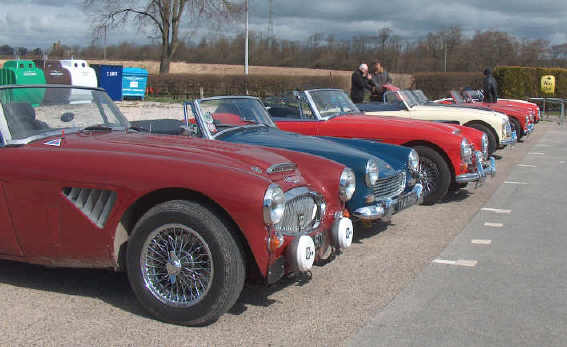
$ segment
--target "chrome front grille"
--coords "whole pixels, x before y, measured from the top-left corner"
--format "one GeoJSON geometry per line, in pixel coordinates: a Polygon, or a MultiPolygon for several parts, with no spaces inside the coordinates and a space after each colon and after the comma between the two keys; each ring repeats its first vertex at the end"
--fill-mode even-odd
{"type": "Polygon", "coordinates": [[[319,225],[324,212],[325,205],[320,195],[303,187],[299,187],[286,192],[286,205],[282,219],[275,227],[276,231],[286,234],[292,234],[309,233],[319,225]]]}
{"type": "Polygon", "coordinates": [[[406,176],[405,172],[400,172],[396,175],[392,176],[382,179],[379,179],[376,184],[372,187],[374,195],[377,200],[390,198],[400,194],[404,191],[406,184],[406,176]]]}
{"type": "Polygon", "coordinates": [[[103,227],[111,211],[116,198],[116,193],[112,191],[95,189],[69,187],[63,188],[63,193],[69,201],[70,201],[90,219],[94,223],[101,228],[103,227]]]}

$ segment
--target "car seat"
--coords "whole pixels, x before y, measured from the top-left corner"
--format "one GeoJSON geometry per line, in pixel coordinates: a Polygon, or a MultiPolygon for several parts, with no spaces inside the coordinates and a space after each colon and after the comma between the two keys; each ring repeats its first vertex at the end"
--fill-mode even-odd
{"type": "Polygon", "coordinates": [[[24,138],[37,133],[40,130],[48,128],[47,124],[36,119],[36,114],[34,108],[30,103],[22,102],[18,102],[16,103],[9,103],[4,105],[5,114],[8,127],[13,138],[18,139],[24,138]]]}

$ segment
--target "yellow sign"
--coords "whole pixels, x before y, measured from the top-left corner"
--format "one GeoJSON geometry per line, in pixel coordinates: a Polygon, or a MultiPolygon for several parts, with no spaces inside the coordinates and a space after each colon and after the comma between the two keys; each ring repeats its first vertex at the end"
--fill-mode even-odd
{"type": "Polygon", "coordinates": [[[551,75],[545,75],[541,77],[541,91],[546,94],[554,94],[555,92],[555,76],[551,75]]]}

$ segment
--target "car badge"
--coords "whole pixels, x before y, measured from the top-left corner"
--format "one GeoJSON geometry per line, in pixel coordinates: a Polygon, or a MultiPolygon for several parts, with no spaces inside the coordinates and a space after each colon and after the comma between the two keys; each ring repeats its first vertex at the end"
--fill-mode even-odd
{"type": "Polygon", "coordinates": [[[254,172],[260,174],[262,174],[262,169],[256,166],[252,166],[250,169],[254,172]]]}
{"type": "Polygon", "coordinates": [[[45,142],[43,143],[46,145],[60,147],[61,145],[61,138],[57,138],[59,139],[56,139],[45,142]]]}
{"type": "Polygon", "coordinates": [[[288,176],[284,177],[284,182],[292,184],[296,184],[299,183],[300,179],[298,176],[294,175],[292,176],[288,176]]]}
{"type": "Polygon", "coordinates": [[[297,225],[300,232],[303,231],[304,227],[305,220],[305,216],[303,214],[299,214],[297,217],[297,225]]]}

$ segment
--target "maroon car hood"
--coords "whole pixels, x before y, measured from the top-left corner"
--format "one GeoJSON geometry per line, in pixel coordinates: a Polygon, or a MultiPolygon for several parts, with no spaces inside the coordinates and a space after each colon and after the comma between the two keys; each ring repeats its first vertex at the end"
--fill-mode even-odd
{"type": "MultiPolygon", "coordinates": [[[[115,131],[110,133],[94,132],[66,134],[61,143],[61,148],[79,150],[90,150],[118,152],[156,157],[172,158],[177,160],[204,161],[242,169],[249,171],[252,166],[262,169],[263,174],[271,165],[291,162],[286,158],[273,152],[267,148],[180,136],[154,135],[134,133],[128,133],[115,131]]],[[[35,141],[31,146],[45,146],[45,143],[58,138],[58,136],[35,141]]]]}

